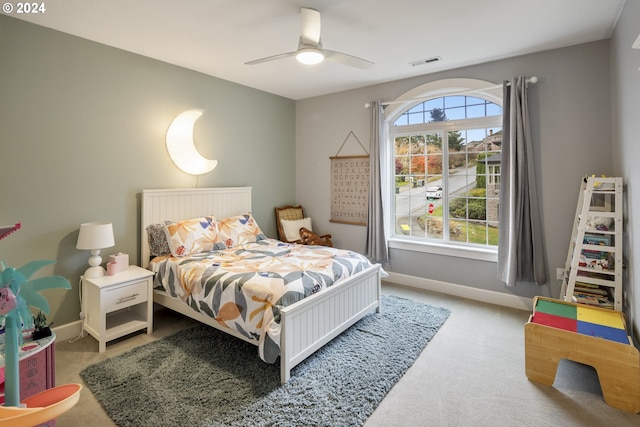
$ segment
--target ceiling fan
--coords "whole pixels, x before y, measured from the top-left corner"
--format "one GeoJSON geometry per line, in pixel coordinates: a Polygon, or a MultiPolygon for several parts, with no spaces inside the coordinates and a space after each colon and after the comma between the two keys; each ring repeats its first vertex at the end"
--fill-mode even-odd
{"type": "Polygon", "coordinates": [[[245,63],[248,65],[252,65],[290,57],[294,57],[303,64],[312,65],[322,62],[325,58],[337,62],[350,66],[365,69],[370,68],[374,63],[351,55],[322,48],[321,35],[321,21],[320,12],[314,9],[306,8],[301,8],[301,34],[297,50],[292,52],[284,53],[255,60],[245,63]]]}

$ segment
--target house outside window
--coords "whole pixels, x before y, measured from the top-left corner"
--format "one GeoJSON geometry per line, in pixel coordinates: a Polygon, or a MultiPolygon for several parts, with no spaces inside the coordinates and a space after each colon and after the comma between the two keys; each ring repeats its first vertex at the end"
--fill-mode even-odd
{"type": "Polygon", "coordinates": [[[444,89],[438,90],[436,95],[422,99],[389,117],[389,139],[392,149],[390,173],[392,189],[389,204],[392,212],[389,216],[390,241],[420,244],[430,252],[429,247],[479,250],[496,254],[498,242],[498,210],[502,132],[502,108],[496,96],[486,97],[479,93],[459,94],[452,88],[450,96],[444,89]]]}

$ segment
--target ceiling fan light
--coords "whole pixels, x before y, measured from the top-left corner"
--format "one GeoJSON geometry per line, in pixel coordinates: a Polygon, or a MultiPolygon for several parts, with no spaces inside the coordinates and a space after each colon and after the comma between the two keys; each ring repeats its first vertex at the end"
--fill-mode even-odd
{"type": "Polygon", "coordinates": [[[314,65],[319,63],[323,61],[325,57],[323,53],[319,50],[314,48],[304,48],[297,51],[296,58],[300,63],[308,65],[314,65]]]}

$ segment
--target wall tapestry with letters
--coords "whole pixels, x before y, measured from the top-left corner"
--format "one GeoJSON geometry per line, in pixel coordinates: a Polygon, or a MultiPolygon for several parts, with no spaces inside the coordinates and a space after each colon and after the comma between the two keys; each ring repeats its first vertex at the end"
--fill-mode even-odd
{"type": "Polygon", "coordinates": [[[331,222],[359,225],[367,225],[370,178],[370,159],[368,153],[352,131],[351,131],[334,157],[330,157],[331,163],[331,222]],[[354,137],[367,154],[356,156],[339,156],[343,146],[350,136],[354,137]]]}

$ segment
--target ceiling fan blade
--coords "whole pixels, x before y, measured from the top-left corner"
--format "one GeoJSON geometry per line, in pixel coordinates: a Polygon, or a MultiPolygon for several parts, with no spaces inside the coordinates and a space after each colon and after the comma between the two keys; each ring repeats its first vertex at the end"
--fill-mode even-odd
{"type": "Polygon", "coordinates": [[[343,53],[324,49],[325,58],[346,65],[362,69],[368,69],[375,65],[374,63],[367,60],[343,53]]]}
{"type": "Polygon", "coordinates": [[[317,45],[320,43],[321,27],[321,21],[320,12],[314,9],[306,8],[301,8],[301,43],[307,45],[317,45]]]}
{"type": "Polygon", "coordinates": [[[271,61],[285,58],[294,56],[298,53],[296,52],[287,52],[289,53],[285,53],[271,56],[255,60],[250,61],[245,63],[245,65],[252,65],[271,61]]]}

